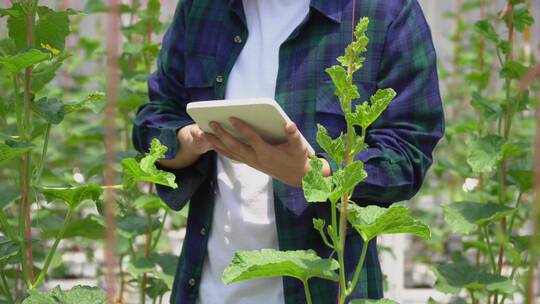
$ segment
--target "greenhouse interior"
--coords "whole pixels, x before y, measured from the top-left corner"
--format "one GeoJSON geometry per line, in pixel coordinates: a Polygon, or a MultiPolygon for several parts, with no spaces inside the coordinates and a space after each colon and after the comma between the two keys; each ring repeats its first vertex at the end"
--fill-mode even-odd
{"type": "Polygon", "coordinates": [[[189,304],[310,303],[362,304],[540,303],[540,87],[540,0],[0,0],[0,303],[46,304],[153,303],[189,304]]]}

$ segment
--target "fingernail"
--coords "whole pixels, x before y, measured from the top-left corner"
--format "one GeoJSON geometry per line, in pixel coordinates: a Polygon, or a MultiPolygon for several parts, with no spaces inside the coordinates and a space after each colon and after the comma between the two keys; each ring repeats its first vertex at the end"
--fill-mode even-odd
{"type": "Polygon", "coordinates": [[[212,129],[217,129],[218,127],[218,126],[216,122],[210,122],[209,125],[212,129]]]}

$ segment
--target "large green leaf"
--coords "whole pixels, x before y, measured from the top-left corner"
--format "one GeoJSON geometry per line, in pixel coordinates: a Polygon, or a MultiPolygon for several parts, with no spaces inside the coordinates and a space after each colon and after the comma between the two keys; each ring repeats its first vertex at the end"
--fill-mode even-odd
{"type": "Polygon", "coordinates": [[[69,290],[63,291],[58,284],[56,287],[52,289],[50,293],[45,293],[41,291],[34,289],[29,290],[29,296],[21,303],[26,304],[106,304],[106,296],[104,291],[96,287],[77,285],[69,290]]]}
{"type": "Polygon", "coordinates": [[[323,150],[327,152],[330,157],[337,163],[340,168],[344,161],[345,157],[346,143],[346,139],[344,134],[341,134],[337,139],[333,139],[329,136],[328,132],[324,126],[317,124],[317,133],[316,138],[317,142],[323,150]]]}
{"type": "Polygon", "coordinates": [[[164,158],[165,152],[167,151],[167,147],[161,145],[158,139],[154,138],[151,143],[151,147],[149,152],[139,163],[133,158],[127,158],[122,160],[123,176],[123,182],[126,188],[131,188],[137,181],[145,181],[167,186],[173,188],[177,188],[178,186],[175,181],[175,176],[174,174],[157,169],[155,162],[160,159],[164,158]]]}
{"type": "Polygon", "coordinates": [[[391,101],[395,98],[396,92],[392,89],[379,89],[370,99],[369,103],[366,101],[361,104],[356,106],[355,112],[346,115],[346,119],[352,123],[361,127],[365,130],[379,117],[388,106],[391,101]]]}
{"type": "MultiPolygon", "coordinates": [[[[38,17],[33,27],[34,41],[36,47],[44,45],[61,51],[65,46],[65,40],[70,30],[70,24],[68,16],[74,13],[72,10],[62,11],[55,11],[45,6],[38,6],[37,11],[38,17]]],[[[18,50],[28,48],[26,39],[27,37],[26,15],[23,8],[20,4],[15,4],[9,9],[4,9],[0,11],[0,16],[9,16],[8,25],[9,37],[13,39],[18,50]]]]}
{"type": "Polygon", "coordinates": [[[496,292],[507,294],[511,293],[515,290],[512,282],[509,278],[496,274],[479,271],[475,268],[465,263],[450,263],[436,266],[433,269],[437,279],[435,286],[437,290],[446,293],[457,294],[462,288],[473,290],[487,290],[491,292],[496,292]]]}
{"type": "Polygon", "coordinates": [[[94,184],[90,184],[88,185],[75,187],[65,188],[60,188],[46,187],[42,188],[42,191],[49,201],[60,200],[67,204],[71,208],[76,208],[82,201],[87,200],[97,201],[102,193],[102,188],[94,184]]]}
{"type": "Polygon", "coordinates": [[[323,165],[322,161],[316,157],[312,157],[309,162],[310,164],[311,170],[306,173],[302,179],[304,196],[308,202],[326,202],[333,188],[332,180],[331,177],[324,177],[322,173],[322,169],[323,165]]]}
{"type": "Polygon", "coordinates": [[[515,209],[500,204],[490,203],[483,203],[467,201],[462,201],[449,204],[443,206],[445,220],[451,230],[456,233],[469,234],[477,230],[478,226],[486,224],[492,221],[501,219],[515,212],[515,209]]]}
{"type": "Polygon", "coordinates": [[[356,299],[350,301],[350,304],[398,304],[398,302],[388,299],[380,299],[376,300],[368,299],[356,299]]]}
{"type": "Polygon", "coordinates": [[[13,143],[9,142],[11,143],[0,143],[0,164],[3,164],[8,161],[14,158],[18,157],[26,152],[31,150],[34,146],[33,144],[21,143],[13,143]]]}
{"type": "Polygon", "coordinates": [[[39,19],[35,27],[35,37],[37,45],[48,45],[61,51],[65,49],[65,41],[70,31],[70,22],[68,16],[72,13],[69,11],[55,11],[45,6],[41,6],[37,8],[39,19]]]}
{"type": "Polygon", "coordinates": [[[0,64],[4,65],[11,73],[17,73],[26,68],[33,65],[50,59],[51,55],[36,49],[28,49],[18,54],[10,56],[4,56],[0,57],[0,64]]]}
{"type": "Polygon", "coordinates": [[[338,277],[335,270],[339,268],[338,262],[333,259],[325,259],[318,257],[313,250],[283,251],[278,251],[270,249],[264,249],[253,251],[240,251],[236,252],[231,262],[224,271],[222,278],[223,282],[228,285],[235,282],[257,278],[265,278],[283,276],[288,276],[296,278],[304,282],[313,277],[317,277],[329,280],[337,281],[338,277]]]}
{"type": "Polygon", "coordinates": [[[503,152],[504,138],[496,135],[487,135],[487,136],[469,141],[468,144],[467,162],[475,173],[487,173],[492,172],[503,157],[503,152]]]}
{"type": "Polygon", "coordinates": [[[354,204],[349,204],[348,220],[351,224],[358,232],[366,242],[382,234],[392,234],[405,233],[412,234],[425,239],[430,238],[430,232],[429,227],[420,221],[411,217],[410,211],[407,207],[399,205],[394,205],[388,208],[384,208],[375,206],[360,207],[354,204]]]}

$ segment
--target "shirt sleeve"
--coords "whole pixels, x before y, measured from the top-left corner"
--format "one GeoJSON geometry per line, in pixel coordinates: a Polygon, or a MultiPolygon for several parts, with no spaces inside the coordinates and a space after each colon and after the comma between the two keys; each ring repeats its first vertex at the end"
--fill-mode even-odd
{"type": "MultiPolygon", "coordinates": [[[[176,8],[173,21],[164,36],[161,50],[157,62],[157,69],[148,79],[148,88],[149,102],[139,107],[133,125],[132,139],[135,149],[142,153],[149,151],[151,140],[156,137],[168,149],[165,156],[168,160],[174,158],[180,148],[177,138],[178,130],[194,122],[185,111],[188,100],[184,84],[185,72],[184,74],[185,64],[184,54],[185,46],[185,25],[187,1],[181,1],[176,8]]],[[[207,176],[208,156],[203,156],[196,163],[189,167],[177,170],[170,169],[157,165],[160,169],[174,173],[179,186],[176,190],[166,186],[156,185],[157,192],[165,202],[174,210],[180,210],[198,187],[207,176]]]]}
{"type": "Polygon", "coordinates": [[[368,177],[354,189],[351,200],[361,205],[372,204],[387,206],[392,203],[409,199],[415,195],[421,186],[427,171],[432,163],[432,151],[444,133],[444,115],[439,91],[435,52],[429,28],[422,11],[416,0],[405,0],[400,12],[388,27],[377,81],[379,88],[392,88],[397,92],[397,96],[377,121],[366,130],[366,142],[369,147],[354,158],[364,162],[368,177]]]}

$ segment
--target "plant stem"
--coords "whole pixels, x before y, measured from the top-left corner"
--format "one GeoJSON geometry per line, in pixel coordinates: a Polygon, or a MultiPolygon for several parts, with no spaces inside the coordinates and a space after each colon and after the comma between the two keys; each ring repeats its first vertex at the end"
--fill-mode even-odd
{"type": "Polygon", "coordinates": [[[494,273],[497,272],[497,268],[491,242],[489,237],[488,228],[487,230],[487,225],[488,224],[482,226],[482,227],[484,234],[485,242],[487,243],[488,247],[488,251],[492,268],[494,273]]]}
{"type": "Polygon", "coordinates": [[[163,228],[164,228],[165,222],[168,215],[168,211],[166,209],[165,211],[162,222],[159,228],[157,235],[151,248],[152,252],[156,248],[161,236],[163,228]]]}
{"type": "Polygon", "coordinates": [[[347,295],[345,296],[349,296],[352,293],[360,278],[364,262],[368,247],[370,241],[368,240],[369,241],[364,241],[360,258],[358,263],[356,267],[355,274],[354,272],[352,283],[351,281],[350,289],[347,289],[347,295]]]}
{"type": "Polygon", "coordinates": [[[8,300],[8,303],[13,304],[15,303],[13,299],[13,297],[9,288],[9,285],[6,278],[3,270],[0,270],[0,275],[6,299],[8,300]]]}
{"type": "Polygon", "coordinates": [[[519,207],[520,206],[523,192],[520,191],[516,200],[516,203],[514,208],[517,210],[512,214],[509,226],[507,232],[508,235],[511,236],[515,220],[515,219],[517,215],[517,211],[519,207]]]}
{"type": "Polygon", "coordinates": [[[43,267],[36,281],[31,288],[35,289],[39,287],[45,276],[52,260],[56,252],[58,246],[63,237],[64,234],[71,220],[74,210],[70,207],[64,220],[63,225],[61,229],[58,233],[54,242],[48,254],[43,267]]]}
{"type": "MultiPolygon", "coordinates": [[[[150,214],[147,210],[146,214],[147,218],[147,229],[146,236],[145,253],[145,257],[148,258],[152,241],[152,219],[150,214]]],[[[142,277],[141,292],[141,303],[144,304],[145,302],[145,290],[147,278],[147,273],[145,272],[142,277]]]]}
{"type": "Polygon", "coordinates": [[[309,284],[307,280],[303,281],[304,289],[305,293],[306,301],[307,304],[312,304],[311,293],[310,294],[309,284]]]}
{"type": "Polygon", "coordinates": [[[47,123],[46,128],[43,144],[43,146],[41,155],[40,160],[37,166],[36,173],[34,177],[34,181],[33,183],[34,185],[38,185],[40,181],[47,152],[51,125],[50,123],[47,123]]]}

